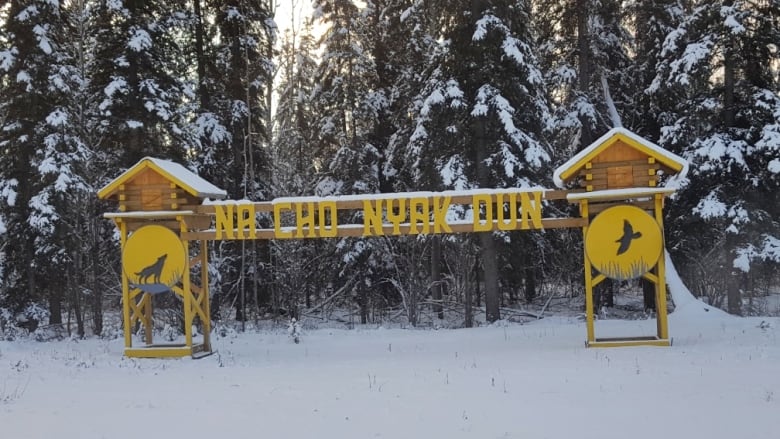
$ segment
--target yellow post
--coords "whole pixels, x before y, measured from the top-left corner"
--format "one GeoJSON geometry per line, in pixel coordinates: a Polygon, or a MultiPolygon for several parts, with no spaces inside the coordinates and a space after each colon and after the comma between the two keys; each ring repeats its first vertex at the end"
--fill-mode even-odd
{"type": "Polygon", "coordinates": [[[208,248],[206,240],[200,240],[201,278],[201,294],[203,295],[202,302],[203,311],[206,317],[202,323],[203,325],[203,341],[206,352],[211,352],[210,337],[211,324],[210,323],[210,312],[209,289],[208,264],[208,248]]]}
{"type": "MultiPolygon", "coordinates": [[[[122,294],[123,310],[124,330],[125,348],[129,348],[132,347],[132,338],[130,308],[130,303],[129,280],[123,269],[122,271],[122,294]]],[[[120,219],[115,219],[116,223],[120,230],[120,247],[123,251],[124,249],[127,238],[127,230],[126,223],[120,219]]]]}
{"type": "MultiPolygon", "coordinates": [[[[184,312],[185,345],[191,350],[192,346],[192,330],[193,316],[192,291],[190,281],[189,243],[186,239],[181,239],[185,257],[184,271],[182,274],[182,296],[184,312]]],[[[188,230],[184,218],[180,216],[176,218],[180,224],[180,237],[188,230]]]]}
{"type": "Polygon", "coordinates": [[[665,245],[662,210],[663,208],[663,194],[655,194],[655,217],[661,230],[663,243],[660,257],[657,264],[656,300],[657,316],[657,334],[660,339],[669,339],[667,312],[666,293],[665,262],[665,245]]]}
{"type": "MultiPolygon", "coordinates": [[[[588,343],[595,343],[594,315],[593,312],[593,294],[592,269],[590,261],[587,254],[587,252],[583,247],[584,263],[585,285],[585,297],[587,336],[588,343]]],[[[580,203],[580,216],[586,220],[586,224],[583,228],[583,239],[587,235],[588,227],[588,219],[589,215],[588,208],[588,201],[583,199],[580,203]]]]}

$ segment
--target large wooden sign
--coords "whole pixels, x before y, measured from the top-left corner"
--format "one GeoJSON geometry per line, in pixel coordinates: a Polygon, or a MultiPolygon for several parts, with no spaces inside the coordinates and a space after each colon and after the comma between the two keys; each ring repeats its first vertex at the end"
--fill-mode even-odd
{"type": "Polygon", "coordinates": [[[470,231],[477,232],[497,230],[501,231],[540,229],[545,227],[542,217],[543,190],[524,191],[519,189],[512,191],[479,191],[431,194],[398,194],[358,197],[278,199],[271,203],[274,227],[272,234],[268,237],[268,231],[256,227],[257,206],[267,210],[268,206],[261,203],[228,203],[214,204],[215,226],[214,239],[282,239],[327,238],[358,235],[363,237],[451,233],[470,231]],[[357,205],[357,217],[362,219],[361,223],[339,224],[339,209],[349,209],[357,205]],[[460,204],[470,204],[469,220],[458,219],[452,212],[453,198],[460,204]]]}
{"type": "Polygon", "coordinates": [[[207,245],[208,240],[294,239],[415,235],[547,229],[581,227],[584,235],[584,276],[588,346],[671,345],[667,329],[662,210],[665,197],[675,190],[657,187],[661,175],[686,174],[688,165],[683,159],[620,127],[610,131],[554,171],[553,180],[562,189],[576,185],[579,190],[551,190],[540,188],[480,189],[467,191],[372,194],[350,196],[281,198],[265,202],[224,200],[228,194],[177,163],[146,157],[98,192],[99,198],[117,200],[120,212],[105,215],[117,222],[123,251],[123,315],[125,334],[125,355],[145,357],[185,356],[211,352],[210,339],[207,245]],[[628,280],[640,277],[654,283],[657,308],[657,335],[640,337],[596,338],[594,331],[593,289],[605,279],[628,280]],[[174,290],[184,305],[185,344],[177,346],[153,344],[152,295],[174,290]],[[579,204],[580,216],[571,218],[545,218],[542,212],[548,201],[563,200],[579,204]],[[139,323],[145,325],[146,347],[132,348],[132,328],[139,323]],[[202,340],[194,342],[193,322],[198,318],[203,325],[202,340]],[[191,270],[199,264],[201,286],[192,282],[191,270]],[[199,255],[192,257],[190,242],[199,241],[199,255]]]}

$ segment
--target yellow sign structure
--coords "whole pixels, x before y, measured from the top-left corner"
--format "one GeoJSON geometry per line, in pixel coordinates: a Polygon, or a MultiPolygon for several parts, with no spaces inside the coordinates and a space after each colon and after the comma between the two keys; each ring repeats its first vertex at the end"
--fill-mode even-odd
{"type": "Polygon", "coordinates": [[[206,198],[219,199],[226,197],[226,193],[180,165],[169,161],[146,157],[97,192],[100,198],[115,200],[119,205],[119,212],[104,214],[115,222],[118,228],[122,253],[122,294],[125,355],[131,357],[169,357],[196,356],[211,353],[210,338],[211,327],[208,282],[207,241],[183,239],[184,234],[207,229],[212,221],[212,216],[195,212],[206,198]],[[152,295],[171,292],[181,299],[183,320],[184,344],[155,344],[153,338],[154,329],[152,295]],[[137,325],[143,325],[145,346],[133,346],[133,332],[137,325]],[[202,338],[198,340],[193,332],[193,324],[200,321],[202,338]],[[202,285],[197,285],[190,277],[196,272],[202,285]],[[199,265],[199,270],[192,269],[199,265]]]}
{"type": "Polygon", "coordinates": [[[582,228],[585,244],[584,266],[587,337],[586,345],[590,347],[608,347],[644,345],[659,346],[672,345],[668,332],[662,211],[665,197],[674,193],[674,189],[658,187],[662,177],[686,176],[689,164],[682,158],[623,128],[614,128],[582,150],[555,171],[553,177],[556,185],[562,188],[568,184],[574,184],[585,190],[568,194],[566,199],[579,205],[580,215],[585,222],[582,228]],[[593,289],[607,278],[619,280],[633,279],[638,277],[645,279],[655,286],[656,334],[651,336],[609,337],[596,338],[593,289]]]}
{"type": "Polygon", "coordinates": [[[609,278],[622,281],[635,279],[640,277],[652,269],[656,264],[661,254],[663,243],[660,227],[654,218],[638,207],[627,205],[622,205],[609,208],[598,214],[589,226],[585,240],[585,252],[594,268],[609,278]]]}
{"type": "Polygon", "coordinates": [[[418,193],[400,193],[379,197],[367,197],[356,200],[352,196],[345,199],[308,197],[299,199],[282,199],[264,203],[222,203],[204,206],[197,211],[215,214],[215,232],[210,235],[199,233],[200,238],[221,240],[331,238],[341,236],[358,236],[367,237],[451,233],[540,229],[560,227],[564,222],[559,219],[542,219],[542,201],[551,191],[518,189],[514,191],[484,190],[467,194],[449,195],[445,193],[425,195],[418,193]],[[446,216],[454,204],[469,204],[476,213],[469,222],[455,221],[446,216]],[[363,210],[357,215],[363,221],[358,229],[355,224],[338,224],[338,209],[363,210]],[[255,223],[256,213],[271,211],[274,225],[273,230],[257,229],[255,223]]]}
{"type": "Polygon", "coordinates": [[[223,200],[228,194],[177,163],[146,157],[100,190],[97,197],[118,202],[119,212],[103,215],[117,223],[123,254],[122,288],[125,355],[133,357],[178,357],[211,352],[207,241],[219,240],[332,238],[510,231],[581,227],[585,242],[584,256],[587,347],[652,345],[670,346],[667,322],[662,209],[665,198],[675,190],[657,187],[663,177],[687,174],[688,165],[685,160],[624,129],[616,127],[558,168],[552,177],[559,188],[574,184],[579,190],[551,190],[540,188],[480,189],[466,191],[375,194],[335,197],[295,197],[262,202],[223,200]],[[594,329],[593,288],[606,279],[629,280],[641,277],[655,285],[657,335],[596,339],[594,329]],[[152,295],[172,291],[182,299],[185,339],[184,345],[161,345],[153,344],[152,295]],[[571,218],[543,218],[542,209],[548,201],[564,199],[579,204],[580,216],[571,218]],[[133,327],[144,324],[146,347],[133,347],[133,327]],[[198,318],[202,326],[203,342],[194,344],[193,324],[198,318]],[[259,228],[260,218],[272,218],[270,228],[259,228]],[[193,274],[200,279],[201,286],[192,281],[193,274]],[[339,224],[346,217],[357,221],[339,224]],[[347,209],[351,215],[339,214],[347,209]]]}

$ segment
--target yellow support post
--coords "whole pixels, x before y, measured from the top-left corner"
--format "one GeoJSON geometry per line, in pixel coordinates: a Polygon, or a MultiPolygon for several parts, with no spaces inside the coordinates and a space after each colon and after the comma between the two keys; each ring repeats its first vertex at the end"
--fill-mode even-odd
{"type": "Polygon", "coordinates": [[[662,211],[663,207],[663,194],[655,194],[655,217],[662,232],[662,239],[663,243],[660,257],[657,264],[656,300],[657,316],[657,334],[659,338],[665,340],[669,338],[667,313],[666,292],[665,263],[665,242],[662,211]]]}
{"type": "MultiPolygon", "coordinates": [[[[125,348],[129,348],[132,347],[132,340],[130,306],[130,302],[129,279],[122,269],[122,296],[123,306],[124,334],[125,348]]],[[[120,219],[115,219],[116,223],[120,230],[120,248],[124,250],[127,238],[127,230],[126,223],[120,219]]]]}
{"type": "MultiPolygon", "coordinates": [[[[586,251],[583,249],[584,261],[585,287],[586,327],[587,327],[587,342],[591,343],[595,342],[594,316],[593,311],[593,280],[591,264],[586,251]]],[[[588,208],[588,201],[583,199],[580,203],[580,216],[586,220],[586,224],[583,228],[583,239],[587,235],[588,227],[588,219],[589,215],[588,208]]]]}
{"type": "Polygon", "coordinates": [[[202,286],[201,292],[202,298],[202,305],[203,311],[206,316],[202,323],[203,327],[203,343],[206,351],[211,353],[210,336],[211,327],[210,318],[209,282],[208,271],[208,246],[206,240],[201,240],[200,245],[201,282],[202,286]]]}
{"type": "MultiPolygon", "coordinates": [[[[184,309],[185,341],[186,346],[191,350],[193,345],[192,338],[193,308],[193,299],[190,278],[189,243],[186,239],[180,239],[184,249],[185,259],[184,271],[182,274],[183,305],[184,309]]],[[[180,216],[176,219],[179,220],[181,236],[187,231],[187,227],[183,217],[180,216]]]]}

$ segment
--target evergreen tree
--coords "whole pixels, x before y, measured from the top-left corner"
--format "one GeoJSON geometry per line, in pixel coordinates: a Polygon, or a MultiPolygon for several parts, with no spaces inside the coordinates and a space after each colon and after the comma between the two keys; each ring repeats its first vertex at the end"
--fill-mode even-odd
{"type": "Polygon", "coordinates": [[[100,102],[101,122],[107,148],[121,152],[121,164],[129,167],[146,155],[181,160],[185,149],[180,142],[181,132],[178,107],[182,99],[182,85],[180,79],[184,77],[181,66],[173,61],[182,55],[173,31],[179,24],[171,14],[175,11],[166,7],[176,5],[140,0],[102,0],[96,10],[98,33],[97,37],[95,86],[102,89],[104,99],[100,102]]]}
{"type": "MultiPolygon", "coordinates": [[[[317,63],[314,53],[315,45],[311,24],[308,20],[303,29],[298,29],[295,24],[284,34],[279,55],[279,68],[278,99],[274,122],[273,159],[274,164],[273,183],[275,193],[280,196],[300,196],[313,194],[317,177],[316,163],[321,163],[322,158],[315,155],[314,141],[316,132],[314,125],[310,123],[315,117],[312,111],[311,100],[317,63]]],[[[297,316],[297,308],[301,303],[308,308],[312,305],[312,298],[317,298],[321,287],[331,280],[322,273],[329,273],[327,259],[321,256],[334,246],[330,243],[310,240],[272,241],[272,250],[274,265],[274,304],[289,311],[292,316],[297,316]]]]}
{"type": "MultiPolygon", "coordinates": [[[[447,29],[444,38],[450,42],[426,86],[417,129],[411,140],[411,146],[416,158],[432,157],[443,188],[459,190],[482,187],[529,187],[538,184],[549,156],[543,132],[550,123],[548,106],[534,46],[529,4],[525,1],[506,2],[481,0],[459,2],[453,9],[452,27],[447,29]]],[[[493,234],[486,233],[479,236],[484,274],[484,286],[487,321],[500,319],[499,277],[497,252],[493,234]]]]}
{"type": "Polygon", "coordinates": [[[701,261],[704,254],[718,254],[710,269],[717,270],[706,275],[712,279],[721,279],[727,286],[728,310],[733,313],[741,313],[741,294],[749,288],[749,272],[760,261],[772,264],[780,262],[777,251],[780,233],[778,203],[778,174],[777,159],[780,146],[777,128],[780,117],[777,72],[778,54],[770,49],[780,43],[777,21],[780,16],[780,5],[776,2],[756,2],[735,0],[716,4],[700,1],[692,2],[691,10],[666,39],[661,53],[662,61],[650,92],[678,98],[666,101],[660,141],[661,145],[684,156],[693,164],[690,179],[680,195],[680,210],[672,213],[672,230],[679,230],[686,240],[681,247],[698,252],[690,256],[701,261]]]}
{"type": "Polygon", "coordinates": [[[628,68],[630,64],[626,50],[630,43],[629,35],[623,26],[624,11],[619,0],[561,0],[553,2],[535,2],[535,21],[539,26],[539,34],[543,67],[546,75],[546,89],[555,107],[556,125],[556,149],[557,161],[564,161],[591,143],[609,129],[616,126],[615,116],[610,114],[604,90],[608,90],[620,114],[624,112],[632,94],[632,82],[628,68]]]}
{"type": "MultiPolygon", "coordinates": [[[[387,106],[383,90],[376,90],[377,81],[376,66],[370,54],[368,17],[373,14],[373,3],[362,9],[351,0],[319,0],[314,2],[315,18],[328,27],[319,41],[322,52],[312,103],[318,116],[317,154],[325,157],[325,172],[317,187],[317,195],[370,194],[380,192],[382,151],[370,138],[375,129],[379,114],[387,106]]],[[[360,310],[361,322],[367,323],[370,303],[369,292],[377,292],[381,279],[385,278],[386,256],[373,249],[377,243],[365,238],[344,238],[337,245],[337,254],[347,265],[340,274],[338,282],[345,282],[347,278],[358,277],[353,293],[360,310]]],[[[361,222],[363,218],[355,217],[339,219],[341,223],[361,222]]]]}
{"type": "MultiPolygon", "coordinates": [[[[60,297],[47,297],[49,292],[56,290],[56,286],[48,283],[53,277],[46,271],[51,267],[45,257],[50,256],[47,237],[52,233],[57,215],[47,194],[42,192],[41,169],[39,157],[41,145],[45,145],[47,120],[57,119],[55,104],[49,96],[51,65],[56,64],[58,53],[52,34],[60,22],[60,9],[57,2],[41,1],[13,1],[8,4],[7,14],[2,25],[2,46],[0,50],[0,113],[5,118],[0,134],[0,148],[4,152],[0,157],[0,216],[4,231],[3,281],[0,306],[5,306],[15,313],[23,311],[30,304],[52,298],[52,308],[58,311],[60,297]]],[[[61,315],[55,313],[53,321],[59,323],[61,315]]]]}

